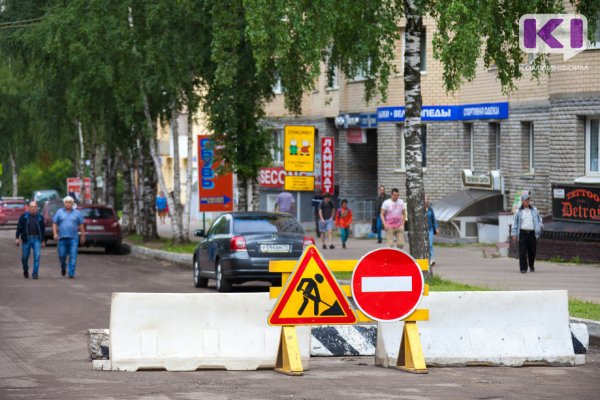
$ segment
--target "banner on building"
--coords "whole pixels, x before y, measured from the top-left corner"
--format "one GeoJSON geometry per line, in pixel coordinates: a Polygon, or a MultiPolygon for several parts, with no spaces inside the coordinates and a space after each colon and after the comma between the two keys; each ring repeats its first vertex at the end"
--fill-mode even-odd
{"type": "MultiPolygon", "coordinates": [[[[313,175],[309,173],[303,172],[297,172],[285,171],[280,165],[275,167],[271,167],[261,168],[259,174],[258,181],[260,186],[266,188],[273,188],[280,189],[284,188],[285,181],[285,177],[289,175],[298,176],[314,176],[314,181],[316,186],[320,188],[320,180],[317,179],[321,177],[317,174],[318,168],[315,169],[315,174],[313,175]]],[[[316,156],[318,162],[319,155],[316,156]]]]}
{"type": "Polygon", "coordinates": [[[334,194],[334,137],[322,137],[321,140],[321,187],[323,193],[327,193],[334,194]]]}
{"type": "Polygon", "coordinates": [[[284,129],[284,168],[286,171],[303,172],[314,172],[315,139],[315,126],[302,126],[286,125],[284,129]]]}
{"type": "Polygon", "coordinates": [[[89,177],[84,178],[85,186],[85,201],[82,201],[81,197],[82,187],[81,178],[73,177],[75,178],[67,178],[67,194],[75,199],[76,204],[91,204],[91,181],[89,177]]]}
{"type": "Polygon", "coordinates": [[[233,211],[234,202],[233,199],[233,176],[231,172],[223,174],[218,172],[222,165],[222,161],[218,159],[214,142],[210,136],[200,135],[198,137],[199,182],[198,186],[199,190],[199,208],[200,212],[224,212],[233,211]]]}
{"type": "MultiPolygon", "coordinates": [[[[508,102],[499,102],[497,103],[485,103],[461,105],[422,106],[421,115],[422,121],[447,121],[466,120],[489,119],[508,119],[509,115],[509,109],[508,102]]],[[[391,107],[381,107],[377,109],[377,122],[403,122],[405,119],[405,106],[393,106],[391,107]]]]}
{"type": "Polygon", "coordinates": [[[600,187],[590,187],[579,185],[552,185],[552,206],[553,218],[557,220],[587,222],[600,223],[600,187]]]}

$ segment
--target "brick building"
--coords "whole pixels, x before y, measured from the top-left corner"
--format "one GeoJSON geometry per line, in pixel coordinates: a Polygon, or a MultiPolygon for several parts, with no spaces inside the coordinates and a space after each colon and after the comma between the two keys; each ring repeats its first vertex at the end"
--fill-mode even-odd
{"type": "MultiPolygon", "coordinates": [[[[472,225],[468,232],[455,225],[452,233],[452,216],[448,217],[449,235],[477,236],[477,216],[510,209],[516,195],[528,189],[541,213],[551,213],[553,184],[579,184],[600,186],[600,170],[598,166],[600,106],[600,31],[596,35],[596,44],[567,61],[556,55],[550,55],[552,69],[550,75],[542,75],[538,82],[530,77],[531,58],[524,54],[523,78],[516,83],[517,90],[507,95],[502,93],[494,68],[486,69],[480,64],[476,78],[451,95],[444,91],[441,63],[433,58],[431,39],[436,28],[433,20],[425,18],[425,45],[422,51],[422,80],[424,153],[426,169],[424,173],[425,189],[434,204],[443,208],[448,197],[452,200],[453,193],[477,188],[477,179],[483,179],[487,189],[500,197],[481,208],[474,204],[489,197],[482,193],[481,198],[468,200],[472,203],[455,205],[455,211],[473,206],[465,221],[472,225]]],[[[368,104],[363,101],[363,84],[360,76],[350,79],[339,75],[331,88],[327,86],[325,75],[320,77],[313,92],[305,94],[302,116],[292,116],[283,108],[283,95],[279,94],[267,108],[267,114],[276,135],[281,135],[284,124],[316,125],[319,137],[334,136],[336,145],[335,164],[335,178],[340,197],[350,198],[356,205],[375,196],[378,184],[398,188],[405,199],[404,142],[402,128],[404,99],[402,64],[402,44],[398,42],[398,75],[390,79],[388,98],[384,104],[378,97],[368,104]],[[351,123],[343,126],[343,119],[351,123]]],[[[313,193],[298,194],[302,200],[300,218],[309,221],[312,216],[308,201],[313,193]]],[[[261,206],[268,209],[267,197],[272,198],[281,188],[264,188],[261,206]]]]}

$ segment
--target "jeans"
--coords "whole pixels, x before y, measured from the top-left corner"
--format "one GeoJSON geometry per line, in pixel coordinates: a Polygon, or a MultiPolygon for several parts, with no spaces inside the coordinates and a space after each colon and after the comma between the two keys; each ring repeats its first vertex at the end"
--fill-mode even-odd
{"type": "Polygon", "coordinates": [[[434,258],[434,248],[433,244],[434,240],[434,231],[433,229],[429,229],[428,231],[429,235],[429,260],[433,260],[434,258]]]}
{"type": "Polygon", "coordinates": [[[383,226],[382,221],[380,216],[378,215],[376,218],[376,230],[378,242],[381,242],[382,240],[382,230],[383,226]]]}
{"type": "Polygon", "coordinates": [[[340,229],[341,241],[344,246],[347,241],[349,236],[349,232],[350,228],[348,227],[346,228],[338,228],[340,229]]]}
{"type": "Polygon", "coordinates": [[[40,262],[41,246],[41,239],[38,237],[29,237],[28,243],[22,243],[22,263],[24,272],[29,270],[28,262],[30,255],[32,249],[34,254],[33,269],[33,275],[38,275],[39,266],[40,262]]]}
{"type": "Polygon", "coordinates": [[[61,265],[61,269],[66,269],[67,267],[66,261],[68,255],[69,256],[68,273],[69,276],[75,276],[75,271],[78,252],[78,248],[79,238],[64,238],[58,240],[58,253],[61,265]]]}

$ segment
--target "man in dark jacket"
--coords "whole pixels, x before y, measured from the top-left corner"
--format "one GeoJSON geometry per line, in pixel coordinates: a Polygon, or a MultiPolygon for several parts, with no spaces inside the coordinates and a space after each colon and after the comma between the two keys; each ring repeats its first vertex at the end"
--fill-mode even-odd
{"type": "Polygon", "coordinates": [[[38,279],[38,275],[40,260],[41,248],[46,246],[43,240],[45,231],[45,225],[43,217],[38,212],[38,204],[33,200],[29,205],[29,211],[26,211],[19,219],[17,227],[15,243],[17,247],[22,243],[22,257],[23,275],[26,279],[29,278],[29,268],[28,263],[31,251],[33,249],[34,257],[32,279],[38,279]]]}

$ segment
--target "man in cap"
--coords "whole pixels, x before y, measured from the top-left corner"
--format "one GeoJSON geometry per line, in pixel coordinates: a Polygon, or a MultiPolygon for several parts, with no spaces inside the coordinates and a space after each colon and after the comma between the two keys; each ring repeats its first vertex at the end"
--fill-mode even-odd
{"type": "Polygon", "coordinates": [[[543,224],[541,218],[537,209],[530,204],[531,200],[529,192],[521,195],[521,206],[516,212],[514,216],[511,233],[512,239],[514,241],[518,240],[519,246],[519,264],[521,273],[525,274],[529,266],[530,272],[535,272],[534,264],[536,252],[536,241],[541,236],[543,224]]]}

